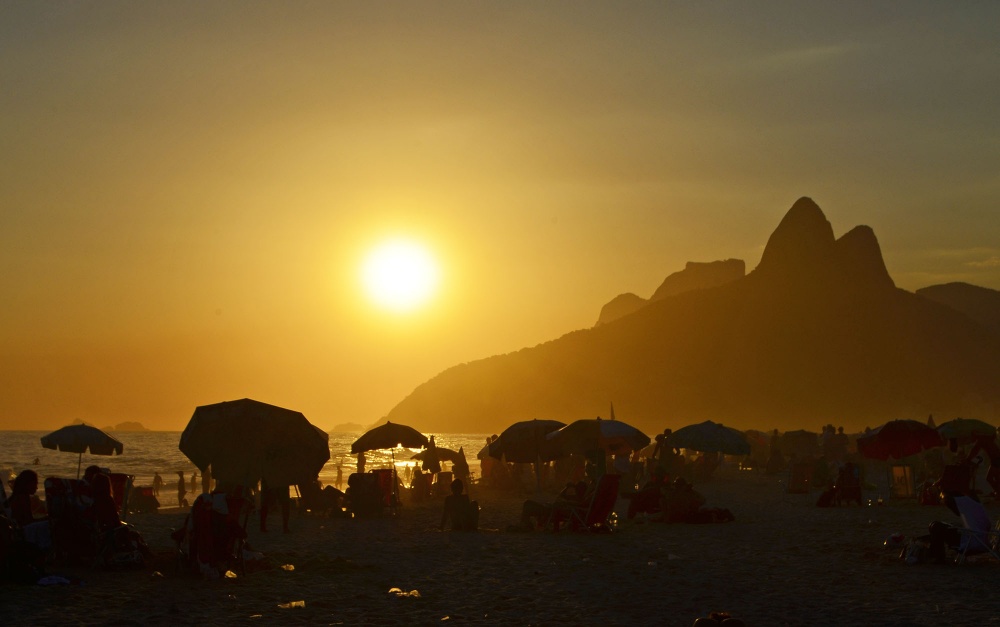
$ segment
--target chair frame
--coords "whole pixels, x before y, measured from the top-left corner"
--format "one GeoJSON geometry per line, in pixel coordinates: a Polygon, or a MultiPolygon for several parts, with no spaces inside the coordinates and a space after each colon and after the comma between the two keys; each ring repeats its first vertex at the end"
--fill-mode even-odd
{"type": "Polygon", "coordinates": [[[605,474],[600,477],[586,507],[573,507],[568,510],[570,527],[574,529],[580,529],[594,531],[608,531],[612,529],[609,519],[613,512],[619,496],[619,487],[622,475],[612,474],[605,474]]]}
{"type": "Polygon", "coordinates": [[[1000,520],[995,524],[989,531],[983,531],[960,527],[955,528],[963,539],[968,538],[964,549],[959,548],[955,563],[964,564],[969,557],[979,555],[989,555],[1000,561],[1000,520]]]}

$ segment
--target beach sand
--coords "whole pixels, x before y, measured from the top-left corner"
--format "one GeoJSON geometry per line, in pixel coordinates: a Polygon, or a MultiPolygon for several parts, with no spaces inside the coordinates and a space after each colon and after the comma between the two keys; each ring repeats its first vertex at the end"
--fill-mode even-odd
{"type": "MultiPolygon", "coordinates": [[[[733,523],[699,525],[644,522],[624,524],[614,533],[506,532],[507,525],[517,522],[523,497],[472,489],[482,507],[481,532],[439,532],[441,500],[403,507],[399,517],[370,520],[323,518],[292,513],[292,533],[260,533],[252,518],[248,538],[254,549],[265,554],[264,568],[236,578],[207,581],[178,572],[168,531],[184,522],[182,512],[135,515],[131,519],[158,557],[153,567],[135,572],[52,567],[49,572],[79,578],[81,583],[55,587],[2,585],[4,625],[107,624],[279,624],[418,625],[464,623],[515,625],[689,625],[711,611],[726,611],[750,625],[978,625],[1000,621],[1000,604],[995,600],[1000,564],[980,559],[964,565],[907,565],[882,543],[890,534],[921,535],[932,519],[959,522],[945,507],[921,507],[913,500],[890,501],[884,506],[817,508],[817,494],[786,494],[782,477],[729,470],[695,487],[707,497],[708,505],[729,508],[737,517],[733,523]],[[304,601],[304,607],[280,608],[293,601],[304,601]],[[391,594],[394,587],[420,596],[391,594]]],[[[986,506],[994,520],[1000,511],[989,498],[986,506]]],[[[273,513],[268,526],[281,529],[279,517],[273,513]]],[[[627,501],[618,500],[621,514],[627,501]]]]}

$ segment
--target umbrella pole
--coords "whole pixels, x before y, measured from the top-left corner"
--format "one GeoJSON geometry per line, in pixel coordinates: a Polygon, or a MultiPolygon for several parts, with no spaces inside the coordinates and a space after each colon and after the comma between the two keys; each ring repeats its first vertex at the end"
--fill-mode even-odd
{"type": "Polygon", "coordinates": [[[77,478],[79,481],[80,475],[80,471],[82,463],[82,452],[79,453],[78,462],[78,469],[77,478]]]}
{"type": "Polygon", "coordinates": [[[397,485],[397,472],[395,463],[394,450],[396,449],[391,449],[392,467],[392,482],[391,495],[390,512],[395,515],[396,509],[396,503],[398,502],[397,485]]]}

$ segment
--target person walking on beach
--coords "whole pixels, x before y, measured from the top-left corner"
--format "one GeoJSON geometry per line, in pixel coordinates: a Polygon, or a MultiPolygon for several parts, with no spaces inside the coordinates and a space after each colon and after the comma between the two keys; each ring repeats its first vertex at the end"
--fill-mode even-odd
{"type": "Polygon", "coordinates": [[[178,503],[179,507],[184,507],[187,503],[185,498],[186,492],[186,483],[184,475],[184,471],[177,471],[179,478],[177,485],[178,503]]]}
{"type": "Polygon", "coordinates": [[[163,480],[158,472],[154,472],[153,484],[153,488],[154,496],[159,496],[161,489],[163,485],[163,480]]]}
{"type": "Polygon", "coordinates": [[[192,493],[197,493],[197,489],[198,483],[197,481],[198,471],[196,470],[192,472],[190,481],[190,485],[191,485],[190,489],[192,493]]]}

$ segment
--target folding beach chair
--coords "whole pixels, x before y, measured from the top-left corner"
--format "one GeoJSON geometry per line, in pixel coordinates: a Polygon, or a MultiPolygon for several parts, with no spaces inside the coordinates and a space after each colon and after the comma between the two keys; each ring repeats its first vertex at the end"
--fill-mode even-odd
{"type": "Polygon", "coordinates": [[[134,477],[133,475],[122,473],[110,473],[108,475],[112,488],[112,496],[123,521],[127,520],[129,510],[129,506],[134,477]]]}
{"type": "Polygon", "coordinates": [[[250,502],[239,494],[216,493],[202,494],[195,501],[183,528],[172,533],[172,538],[177,542],[179,561],[196,571],[204,573],[216,568],[220,573],[230,569],[238,570],[242,576],[246,573],[244,550],[247,536],[246,526],[250,511],[250,502]]]}
{"type": "Polygon", "coordinates": [[[609,520],[618,498],[618,492],[621,476],[616,474],[606,474],[600,477],[589,502],[586,507],[580,507],[570,508],[568,512],[569,516],[570,527],[576,530],[580,529],[595,531],[611,531],[609,520]]]}
{"type": "Polygon", "coordinates": [[[958,555],[955,562],[961,564],[970,556],[987,554],[1000,561],[1000,522],[996,525],[991,524],[987,512],[981,503],[970,498],[956,499],[956,505],[960,512],[964,527],[954,529],[959,532],[960,542],[957,547],[958,555]]]}
{"type": "Polygon", "coordinates": [[[83,517],[85,505],[81,498],[87,488],[83,480],[52,477],[47,477],[44,482],[47,512],[49,517],[53,556],[56,561],[91,561],[97,551],[91,527],[86,524],[83,517]]]}

